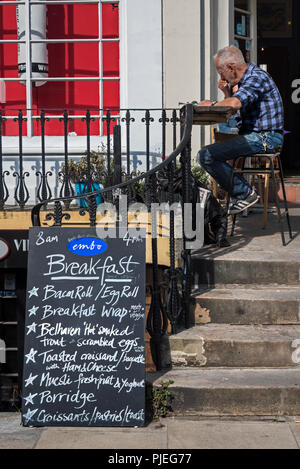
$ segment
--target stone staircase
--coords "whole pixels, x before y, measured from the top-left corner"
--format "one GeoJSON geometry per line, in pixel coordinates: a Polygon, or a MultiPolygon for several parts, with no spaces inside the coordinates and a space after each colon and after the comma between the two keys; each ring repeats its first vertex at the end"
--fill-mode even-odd
{"type": "Polygon", "coordinates": [[[163,344],[164,372],[150,373],[148,379],[155,385],[171,380],[170,390],[173,396],[172,407],[175,414],[213,416],[241,416],[252,415],[261,416],[300,415],[300,252],[298,248],[299,241],[291,248],[282,248],[271,232],[269,237],[254,240],[253,244],[244,244],[241,249],[218,250],[204,249],[193,255],[194,289],[194,304],[191,310],[191,319],[194,325],[188,330],[183,330],[176,335],[166,337],[163,344]]]}

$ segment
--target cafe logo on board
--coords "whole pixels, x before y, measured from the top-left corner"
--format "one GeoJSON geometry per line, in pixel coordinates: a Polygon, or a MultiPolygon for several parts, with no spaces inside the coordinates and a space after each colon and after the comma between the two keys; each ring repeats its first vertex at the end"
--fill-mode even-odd
{"type": "Polygon", "coordinates": [[[107,244],[103,241],[98,238],[81,238],[79,239],[75,239],[69,242],[67,247],[70,252],[78,255],[87,256],[97,255],[101,254],[107,250],[107,244]]]}

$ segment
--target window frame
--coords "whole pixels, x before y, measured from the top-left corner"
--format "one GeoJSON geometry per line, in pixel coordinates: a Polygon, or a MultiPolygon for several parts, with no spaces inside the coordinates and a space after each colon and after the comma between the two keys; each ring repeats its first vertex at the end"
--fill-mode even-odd
{"type": "Polygon", "coordinates": [[[248,10],[244,10],[239,8],[235,6],[235,0],[234,3],[234,40],[241,40],[250,42],[250,61],[256,63],[257,59],[257,0],[249,0],[250,5],[248,10]],[[250,18],[250,36],[243,36],[236,34],[236,30],[235,13],[237,12],[246,15],[250,18]]]}
{"type": "MultiPolygon", "coordinates": [[[[120,81],[120,70],[119,76],[103,77],[103,44],[106,42],[116,42],[120,43],[120,26],[119,29],[119,38],[103,38],[102,25],[102,5],[109,4],[113,4],[118,5],[119,11],[119,26],[120,24],[120,0],[19,0],[2,0],[0,6],[11,5],[25,5],[26,16],[25,27],[25,38],[20,40],[14,40],[8,39],[0,40],[0,44],[13,43],[17,44],[21,43],[25,43],[26,51],[26,76],[21,78],[13,78],[5,77],[0,79],[1,82],[26,82],[26,107],[27,131],[27,137],[33,138],[33,120],[39,118],[39,116],[33,116],[32,97],[32,81],[61,81],[65,82],[70,81],[99,81],[99,89],[99,115],[93,114],[93,118],[99,118],[99,136],[103,137],[103,118],[104,114],[103,105],[103,87],[104,81],[120,81]],[[47,5],[60,4],[58,5],[94,4],[98,5],[98,38],[88,39],[45,39],[33,40],[31,36],[30,21],[31,5],[42,5],[47,5]],[[99,69],[99,77],[44,77],[40,78],[32,77],[31,56],[31,45],[35,43],[65,43],[98,43],[99,69]]],[[[72,119],[82,119],[86,115],[72,115],[72,119]]],[[[47,118],[53,118],[57,119],[58,116],[52,116],[47,114],[47,118]]],[[[8,119],[13,119],[17,117],[17,113],[16,116],[7,116],[8,119]]],[[[83,139],[80,135],[77,139],[83,139]]],[[[16,138],[14,137],[5,137],[8,138],[16,138]]]]}

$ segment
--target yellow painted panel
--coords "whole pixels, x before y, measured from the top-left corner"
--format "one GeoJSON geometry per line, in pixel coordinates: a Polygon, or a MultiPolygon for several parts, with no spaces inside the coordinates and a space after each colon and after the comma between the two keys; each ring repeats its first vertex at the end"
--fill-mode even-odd
{"type": "MultiPolygon", "coordinates": [[[[31,219],[31,211],[5,211],[0,213],[0,229],[18,230],[27,229],[32,226],[31,219]]],[[[157,224],[158,228],[158,234],[163,237],[157,238],[158,256],[158,265],[170,266],[169,232],[168,230],[169,224],[169,220],[167,216],[158,216],[157,224]]],[[[140,214],[137,219],[134,214],[128,213],[128,227],[136,227],[138,222],[140,228],[144,228],[147,230],[146,247],[146,262],[152,264],[152,246],[150,214],[140,214]]],[[[69,214],[70,220],[63,219],[63,226],[68,227],[80,227],[89,226],[89,216],[87,212],[84,216],[80,215],[78,211],[69,211],[63,213],[69,214]]],[[[41,226],[53,226],[53,219],[46,220],[46,216],[50,212],[41,212],[41,226]]],[[[181,240],[176,240],[176,265],[180,264],[180,254],[182,245],[181,240]]],[[[104,227],[104,217],[98,214],[97,217],[97,224],[104,227]]],[[[113,227],[113,219],[110,217],[105,217],[105,223],[109,227],[113,227]]]]}

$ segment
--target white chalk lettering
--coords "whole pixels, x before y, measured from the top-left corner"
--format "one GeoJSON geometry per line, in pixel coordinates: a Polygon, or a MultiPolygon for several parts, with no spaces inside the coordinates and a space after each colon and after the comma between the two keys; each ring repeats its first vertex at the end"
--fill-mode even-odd
{"type": "Polygon", "coordinates": [[[118,336],[128,336],[133,334],[134,332],[134,330],[129,330],[129,326],[125,326],[127,327],[123,330],[120,330],[113,324],[111,328],[100,326],[98,331],[98,335],[118,336]]]}
{"type": "Polygon", "coordinates": [[[60,274],[69,275],[75,277],[80,275],[93,276],[97,276],[96,270],[97,266],[101,261],[100,259],[95,262],[93,258],[90,259],[89,263],[69,262],[71,263],[65,262],[65,254],[52,254],[45,257],[50,260],[48,260],[48,272],[46,272],[42,275],[47,276],[60,274]]]}
{"type": "Polygon", "coordinates": [[[72,394],[70,393],[51,393],[51,391],[43,391],[39,394],[40,398],[40,402],[42,405],[45,401],[47,404],[51,403],[64,402],[68,403],[69,402],[76,404],[80,404],[78,406],[74,406],[75,409],[80,409],[84,407],[88,403],[92,402],[96,402],[95,396],[92,392],[88,394],[84,392],[80,393],[80,389],[78,391],[72,394]]]}
{"type": "Polygon", "coordinates": [[[51,361],[58,362],[74,362],[76,361],[77,351],[73,354],[68,353],[65,351],[58,353],[51,354],[52,351],[53,353],[53,349],[52,349],[41,353],[38,355],[43,357],[43,364],[46,363],[53,362],[51,361]]]}
{"type": "Polygon", "coordinates": [[[71,372],[86,373],[93,372],[97,373],[106,372],[110,373],[116,371],[116,365],[112,364],[99,364],[93,361],[88,362],[90,363],[77,364],[67,363],[63,365],[62,370],[64,372],[71,372]]]}
{"type": "Polygon", "coordinates": [[[40,386],[46,387],[55,386],[55,387],[60,386],[64,386],[72,384],[72,380],[71,380],[69,375],[65,374],[59,377],[51,377],[50,373],[48,372],[46,373],[42,373],[40,380],[40,386]]]}
{"type": "Polygon", "coordinates": [[[118,318],[119,322],[120,324],[126,315],[127,317],[128,311],[126,308],[115,308],[111,307],[106,309],[106,308],[107,307],[103,306],[101,314],[101,317],[114,317],[118,318]]]}
{"type": "Polygon", "coordinates": [[[43,323],[39,326],[41,330],[40,335],[36,337],[39,338],[44,336],[47,335],[53,336],[60,335],[70,335],[68,336],[80,335],[81,329],[80,327],[63,327],[61,322],[58,322],[60,323],[56,323],[54,327],[49,323],[43,323]]]}
{"type": "Polygon", "coordinates": [[[70,290],[57,290],[57,288],[52,285],[46,285],[44,288],[44,297],[42,301],[45,301],[51,298],[57,299],[70,298],[76,300],[81,300],[85,298],[92,298],[92,293],[93,289],[92,285],[87,288],[83,286],[78,286],[74,289],[70,290]]]}
{"type": "Polygon", "coordinates": [[[89,376],[84,376],[84,374],[80,373],[77,380],[73,381],[76,383],[77,381],[78,385],[78,389],[79,389],[81,385],[91,384],[95,385],[97,390],[99,390],[100,386],[113,386],[114,381],[115,379],[114,375],[106,375],[102,373],[98,376],[96,376],[93,374],[89,376]]]}
{"type": "Polygon", "coordinates": [[[44,235],[43,231],[42,231],[38,233],[36,243],[37,246],[41,245],[45,243],[51,243],[55,242],[58,243],[58,237],[57,235],[53,236],[48,236],[45,238],[44,239],[44,235]]]}
{"type": "Polygon", "coordinates": [[[44,337],[44,338],[40,340],[40,344],[41,342],[44,346],[51,347],[55,346],[62,347],[66,347],[66,343],[64,337],[58,338],[60,339],[55,339],[44,337]]]}
{"type": "Polygon", "coordinates": [[[110,339],[110,340],[103,337],[99,338],[101,339],[90,339],[92,338],[87,339],[83,339],[81,338],[76,341],[78,347],[85,346],[96,346],[96,345],[100,347],[109,347],[114,349],[116,348],[114,344],[114,338],[110,339]]]}
{"type": "Polygon", "coordinates": [[[37,418],[37,422],[42,423],[50,423],[54,422],[55,423],[68,422],[72,423],[75,422],[84,423],[88,423],[90,419],[90,415],[85,409],[84,411],[78,414],[72,412],[70,413],[59,412],[59,411],[55,412],[54,414],[46,413],[46,410],[41,410],[38,415],[37,418]]]}
{"type": "Polygon", "coordinates": [[[121,298],[136,298],[139,292],[139,286],[137,286],[133,288],[132,287],[127,285],[122,287],[122,289],[118,289],[118,290],[111,286],[107,286],[105,283],[101,288],[97,295],[96,294],[95,301],[97,301],[99,297],[100,298],[102,299],[106,299],[105,303],[108,305],[115,306],[121,298]]]}

